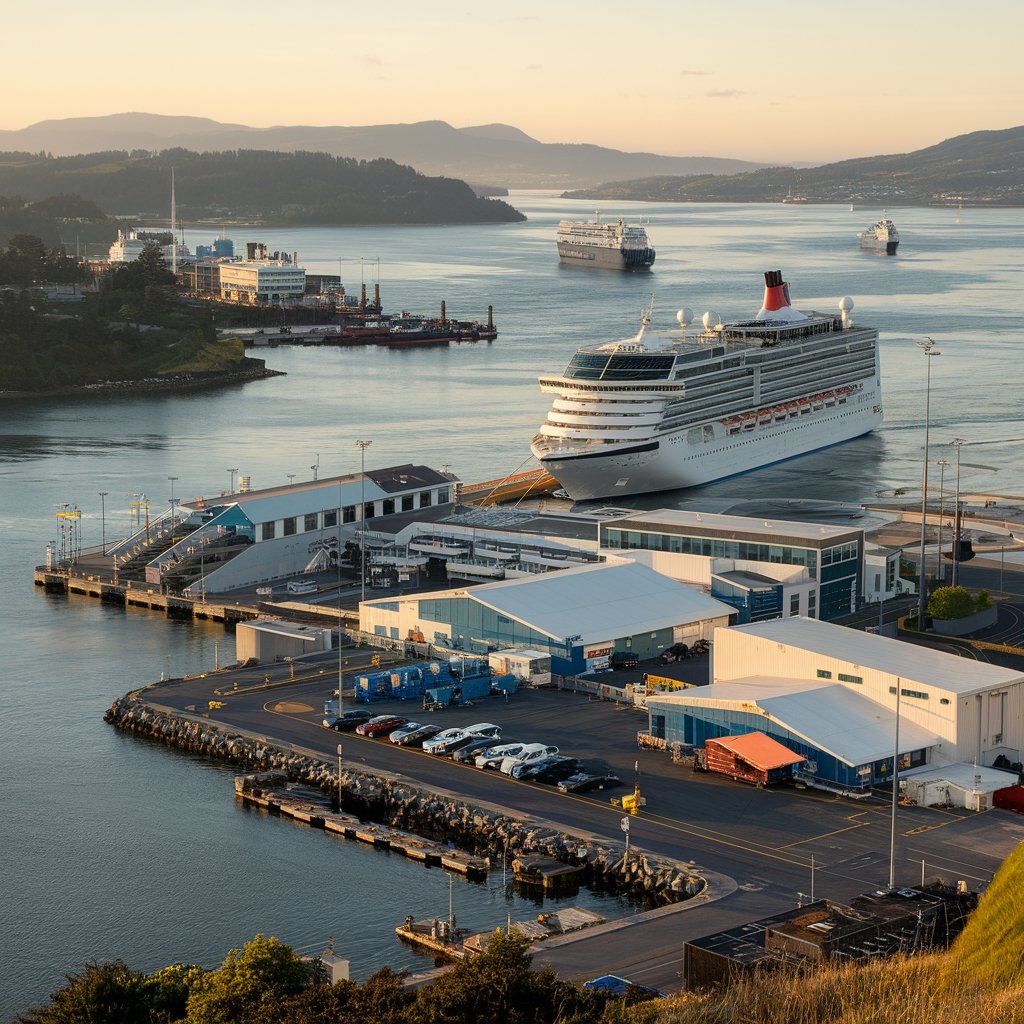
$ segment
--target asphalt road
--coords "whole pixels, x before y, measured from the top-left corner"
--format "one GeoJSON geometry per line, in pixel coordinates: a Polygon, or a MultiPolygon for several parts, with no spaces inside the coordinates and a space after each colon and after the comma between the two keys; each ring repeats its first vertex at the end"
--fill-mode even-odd
{"type": "MultiPolygon", "coordinates": [[[[790,907],[804,894],[842,900],[888,883],[891,806],[888,796],[857,802],[811,791],[759,789],[711,775],[698,774],[661,752],[638,750],[636,734],[647,727],[647,714],[576,694],[548,689],[525,689],[506,703],[498,696],[425,716],[417,702],[372,704],[373,710],[454,727],[487,720],[503,726],[505,738],[552,743],[573,756],[605,760],[625,783],[616,795],[630,791],[636,768],[647,806],[631,820],[631,847],[688,863],[712,879],[711,899],[595,931],[540,947],[536,958],[572,978],[614,972],[668,991],[678,989],[683,941],[790,907]]],[[[622,843],[621,810],[611,805],[608,793],[575,795],[463,766],[413,750],[322,728],[323,704],[337,686],[339,654],[332,653],[289,666],[261,667],[156,685],[145,692],[150,702],[181,711],[191,708],[222,724],[334,762],[339,741],[346,762],[370,770],[387,772],[424,787],[501,809],[506,814],[550,822],[575,835],[622,843]],[[224,705],[209,710],[210,699],[224,705]]],[[[983,887],[1024,834],[1024,818],[1002,810],[980,814],[914,807],[898,809],[895,868],[897,884],[916,884],[924,873],[983,887]]],[[[342,651],[341,658],[346,673],[366,664],[375,652],[364,648],[342,651]]],[[[698,677],[707,673],[707,658],[676,664],[698,677]]]]}

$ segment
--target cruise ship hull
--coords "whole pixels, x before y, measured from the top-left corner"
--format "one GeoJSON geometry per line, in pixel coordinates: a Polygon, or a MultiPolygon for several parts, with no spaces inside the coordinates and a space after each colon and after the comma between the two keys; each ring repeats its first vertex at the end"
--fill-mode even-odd
{"type": "Polygon", "coordinates": [[[553,475],[574,501],[586,500],[686,488],[708,483],[831,446],[871,431],[882,422],[883,412],[877,379],[865,383],[845,404],[810,411],[782,421],[761,424],[731,435],[720,422],[713,422],[714,438],[705,441],[702,423],[634,445],[625,443],[609,454],[598,455],[593,449],[572,454],[566,450],[537,453],[542,466],[553,475]]]}
{"type": "Polygon", "coordinates": [[[556,245],[561,262],[611,269],[633,271],[649,270],[655,259],[655,250],[649,248],[633,250],[581,244],[559,241],[556,245]]]}

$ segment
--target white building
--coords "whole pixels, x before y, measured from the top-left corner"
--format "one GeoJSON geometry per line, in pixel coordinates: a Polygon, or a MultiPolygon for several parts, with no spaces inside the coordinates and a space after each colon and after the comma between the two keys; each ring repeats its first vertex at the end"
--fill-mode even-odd
{"type": "Polygon", "coordinates": [[[990,766],[1001,756],[1011,763],[1019,762],[1024,748],[1024,673],[952,655],[927,647],[802,618],[787,618],[715,631],[711,687],[649,699],[653,734],[700,745],[708,738],[762,730],[810,760],[817,776],[849,790],[890,779],[898,713],[900,772],[968,763],[990,766]]]}
{"type": "MultiPolygon", "coordinates": [[[[108,251],[108,262],[112,264],[121,263],[129,263],[138,260],[148,242],[146,239],[140,239],[134,229],[126,234],[119,229],[117,239],[111,245],[108,251]]],[[[170,267],[173,263],[174,255],[174,244],[160,246],[162,254],[170,267]]],[[[177,258],[179,262],[192,259],[191,254],[187,247],[180,243],[177,246],[177,258]]]]}
{"type": "Polygon", "coordinates": [[[259,260],[247,261],[225,262],[220,264],[220,295],[227,301],[255,303],[277,303],[302,299],[305,291],[305,268],[296,266],[290,262],[267,262],[259,260]]]}
{"type": "Polygon", "coordinates": [[[634,652],[639,659],[649,659],[673,643],[710,637],[716,628],[727,624],[734,610],[697,589],[681,584],[634,562],[617,560],[613,563],[589,565],[429,594],[367,601],[360,604],[360,628],[393,639],[420,638],[440,647],[484,653],[493,649],[525,648],[546,653],[552,658],[552,671],[565,676],[606,667],[613,652],[634,652]]]}

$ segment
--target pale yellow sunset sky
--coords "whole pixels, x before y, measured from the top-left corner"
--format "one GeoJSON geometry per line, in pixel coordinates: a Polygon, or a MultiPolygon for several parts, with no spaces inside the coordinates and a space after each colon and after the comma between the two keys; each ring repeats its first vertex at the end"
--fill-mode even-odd
{"type": "Polygon", "coordinates": [[[0,128],[17,129],[41,120],[131,111],[193,115],[261,127],[275,124],[362,125],[439,119],[462,126],[504,121],[543,142],[588,142],[630,151],[817,162],[917,149],[966,132],[1024,124],[1024,72],[1019,50],[1024,33],[1022,6],[1009,0],[904,0],[844,2],[721,0],[698,4],[678,0],[555,0],[497,4],[456,0],[380,0],[362,3],[200,0],[192,3],[48,0],[44,5],[17,0],[5,13],[3,59],[0,63],[0,128]]]}

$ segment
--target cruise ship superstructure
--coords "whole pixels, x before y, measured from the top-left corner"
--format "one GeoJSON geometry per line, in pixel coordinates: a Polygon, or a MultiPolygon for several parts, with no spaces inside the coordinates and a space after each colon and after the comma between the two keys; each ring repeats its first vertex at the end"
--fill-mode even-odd
{"type": "Polygon", "coordinates": [[[650,245],[645,228],[640,225],[628,225],[621,219],[616,223],[598,221],[561,221],[556,236],[557,251],[562,261],[568,263],[577,263],[613,269],[634,270],[648,270],[655,261],[656,252],[650,245]]]}
{"type": "Polygon", "coordinates": [[[692,314],[684,308],[677,316],[681,331],[663,335],[649,330],[650,316],[645,315],[639,332],[630,339],[578,349],[564,373],[540,377],[541,391],[554,395],[553,405],[532,444],[532,452],[575,501],[692,487],[813,451],[867,433],[883,421],[877,330],[852,324],[852,299],[841,299],[837,313],[800,312],[791,306],[788,287],[777,270],[765,273],[765,300],[755,319],[723,325],[715,313],[704,313],[702,331],[687,331],[692,314]]]}

